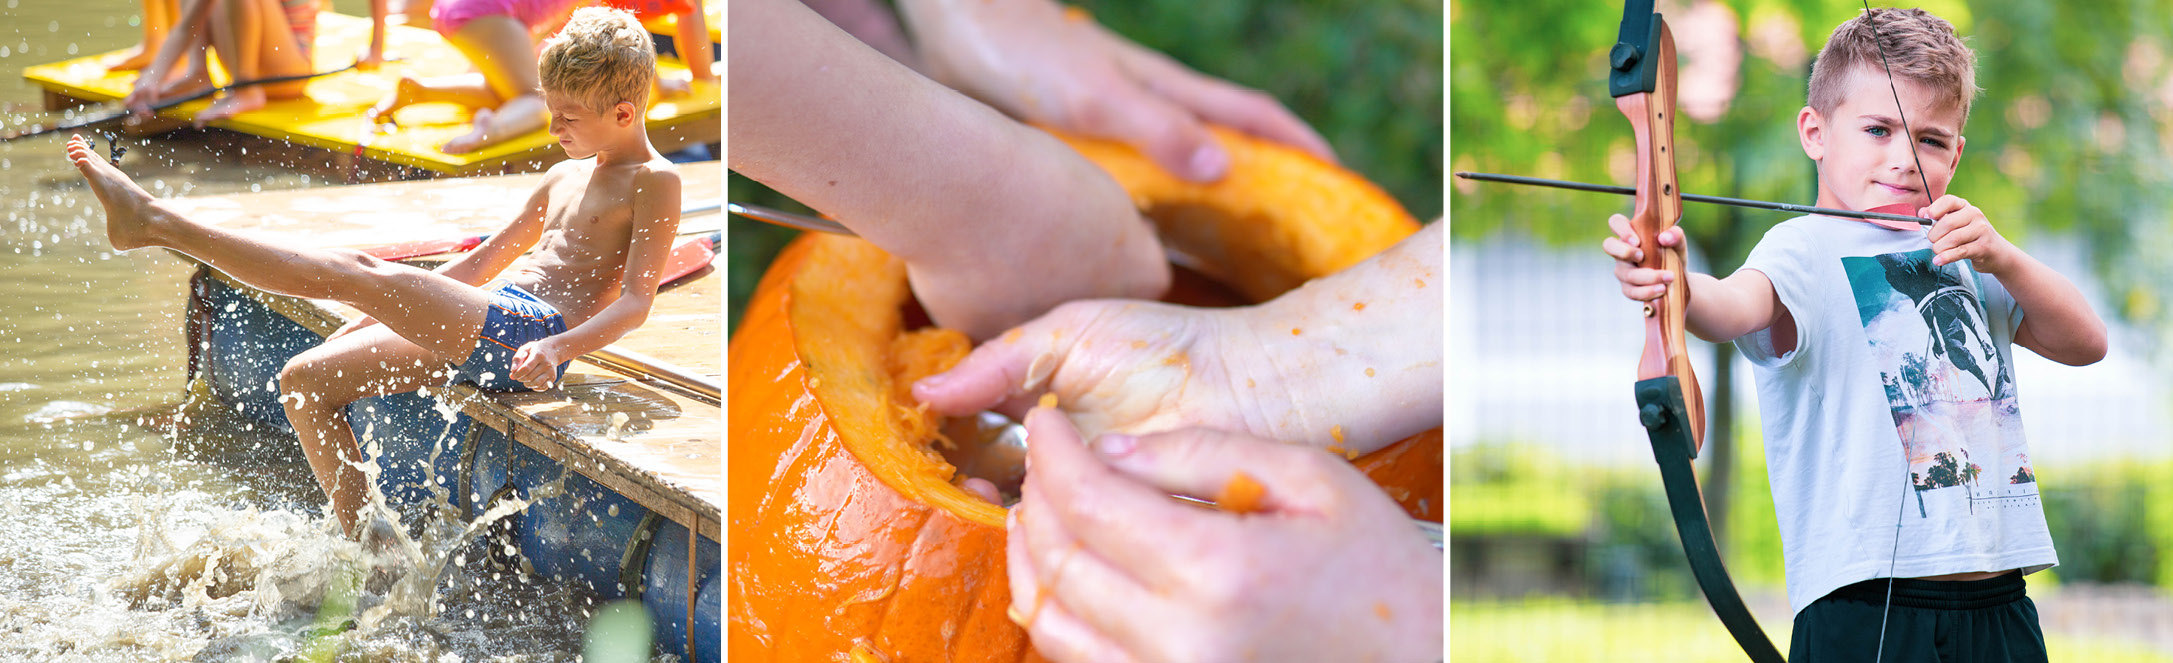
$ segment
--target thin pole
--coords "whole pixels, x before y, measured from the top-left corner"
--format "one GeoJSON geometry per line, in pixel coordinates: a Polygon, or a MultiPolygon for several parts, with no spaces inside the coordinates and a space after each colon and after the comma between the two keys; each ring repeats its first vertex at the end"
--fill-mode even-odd
{"type": "MultiPolygon", "coordinates": [[[[1885,220],[1906,222],[1929,226],[1932,220],[1912,216],[1848,210],[1754,200],[1683,193],[1680,197],[1685,201],[1826,216],[1885,220]]],[[[1464,179],[1625,195],[1636,195],[1633,187],[1605,185],[1509,175],[1466,172],[1456,172],[1456,176],[1464,179]]]]}

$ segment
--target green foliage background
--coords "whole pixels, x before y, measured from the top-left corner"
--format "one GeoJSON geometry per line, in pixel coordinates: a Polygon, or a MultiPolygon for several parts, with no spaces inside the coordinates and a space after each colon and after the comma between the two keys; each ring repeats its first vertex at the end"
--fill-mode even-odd
{"type": "MultiPolygon", "coordinates": [[[[1237,0],[1078,0],[1074,2],[1118,34],[1168,54],[1194,69],[1273,94],[1330,140],[1344,165],[1379,183],[1422,220],[1442,214],[1443,134],[1442,5],[1435,0],[1311,0],[1276,2],[1237,0]]],[[[730,224],[728,324],[734,329],[744,304],[772,257],[795,233],[743,220],[730,224]]],[[[805,211],[803,207],[735,174],[728,181],[729,199],[805,211]]]]}

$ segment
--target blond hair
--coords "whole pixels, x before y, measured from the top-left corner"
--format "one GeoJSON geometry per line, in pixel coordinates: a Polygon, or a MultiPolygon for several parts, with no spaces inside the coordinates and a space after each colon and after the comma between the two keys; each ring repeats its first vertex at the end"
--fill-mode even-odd
{"type": "Polygon", "coordinates": [[[542,90],[571,96],[595,112],[604,113],[620,102],[631,102],[638,108],[645,108],[650,86],[656,74],[654,46],[646,30],[630,12],[603,7],[584,7],[574,12],[562,30],[545,42],[538,64],[542,90]]]}
{"type": "Polygon", "coordinates": [[[1931,89],[1939,106],[1960,108],[1965,123],[1975,91],[1975,53],[1962,42],[1949,22],[1923,10],[1913,9],[1873,9],[1838,26],[1815,59],[1809,85],[1808,104],[1821,114],[1830,115],[1841,103],[1849,74],[1861,65],[1883,74],[1889,66],[1894,76],[1910,79],[1931,89]],[[1883,49],[1885,66],[1880,62],[1883,49]]]}

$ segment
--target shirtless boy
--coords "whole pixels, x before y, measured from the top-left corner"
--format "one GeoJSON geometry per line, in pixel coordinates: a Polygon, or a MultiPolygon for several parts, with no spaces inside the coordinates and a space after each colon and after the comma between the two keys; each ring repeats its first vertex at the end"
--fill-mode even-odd
{"type": "Polygon", "coordinates": [[[649,143],[642,119],[655,68],[652,44],[643,27],[625,12],[591,7],[576,13],[540,54],[541,85],[551,113],[550,132],[573,159],[553,166],[514,221],[471,252],[433,271],[378,260],[355,250],[283,246],[186,219],[164,206],[96,154],[80,136],[70,141],[67,152],[106,210],[108,239],[119,250],[156,246],[180,251],[254,287],[284,295],[341,301],[367,314],[288,362],[280,376],[282,403],[342,527],[353,534],[367,498],[366,478],[356,465],[362,458],[344,408],[360,398],[411,391],[444,381],[450,364],[455,379],[498,391],[549,389],[572,359],[605,346],[644,323],[678,225],[681,186],[677,172],[649,143]]]}

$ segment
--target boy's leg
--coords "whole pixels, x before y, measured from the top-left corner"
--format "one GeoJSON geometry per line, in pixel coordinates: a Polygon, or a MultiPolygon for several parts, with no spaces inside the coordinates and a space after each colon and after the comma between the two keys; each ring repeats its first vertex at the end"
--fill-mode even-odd
{"type": "Polygon", "coordinates": [[[68,153],[106,210],[108,239],[119,250],[155,245],[178,250],[256,288],[290,296],[336,300],[358,308],[404,338],[450,362],[464,361],[472,350],[488,306],[486,295],[475,287],[432,272],[372,258],[355,250],[282,247],[234,232],[193,222],[165,208],[77,137],[69,142],[68,153]]]}
{"type": "MultiPolygon", "coordinates": [[[[314,65],[306,58],[278,0],[217,0],[212,15],[212,44],[237,81],[310,73],[314,65]]],[[[287,98],[301,95],[306,83],[298,81],[279,85],[247,87],[230,92],[197,115],[197,126],[262,107],[268,97],[287,98]]]]}
{"type": "Polygon", "coordinates": [[[445,382],[442,372],[448,363],[437,354],[405,339],[383,326],[365,327],[301,353],[288,362],[280,374],[281,401],[316,478],[327,495],[344,532],[352,534],[367,499],[369,478],[356,466],[363,459],[345,408],[361,398],[416,390],[421,387],[445,382]]]}
{"type": "Polygon", "coordinates": [[[473,131],[447,142],[441,149],[449,154],[469,152],[547,127],[549,114],[541,95],[534,42],[526,25],[511,16],[493,15],[472,19],[448,37],[448,41],[465,55],[481,72],[492,93],[503,101],[487,112],[479,111],[473,119],[473,131]]]}

